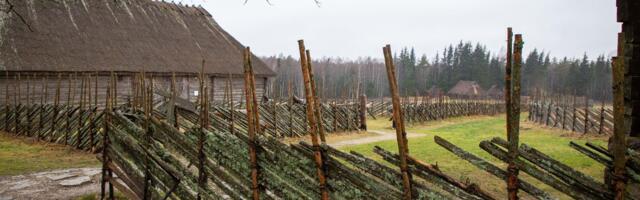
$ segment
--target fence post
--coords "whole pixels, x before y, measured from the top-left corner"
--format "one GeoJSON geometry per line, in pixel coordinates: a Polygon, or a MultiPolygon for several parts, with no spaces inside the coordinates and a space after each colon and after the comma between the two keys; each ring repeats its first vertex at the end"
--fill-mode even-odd
{"type": "Polygon", "coordinates": [[[578,108],[576,108],[576,96],[574,91],[573,96],[573,115],[571,117],[571,132],[575,132],[576,130],[576,114],[578,110],[578,108]]]}
{"type": "Polygon", "coordinates": [[[304,89],[307,102],[306,104],[307,110],[306,118],[309,123],[312,142],[313,145],[315,162],[317,167],[317,172],[319,184],[321,195],[321,199],[328,200],[329,198],[328,188],[326,186],[326,180],[325,173],[326,167],[323,158],[323,151],[322,151],[318,141],[317,130],[318,129],[316,120],[313,115],[314,111],[315,103],[311,86],[310,81],[310,76],[309,69],[306,52],[305,53],[306,48],[305,48],[303,40],[299,40],[298,43],[299,44],[300,58],[301,65],[304,83],[304,89]]]}
{"type": "Polygon", "coordinates": [[[310,83],[312,95],[314,99],[314,105],[316,109],[314,109],[314,113],[313,113],[317,120],[320,139],[322,143],[326,143],[326,141],[324,129],[324,123],[322,119],[321,107],[316,91],[316,87],[313,70],[311,57],[309,49],[304,52],[306,53],[306,57],[307,67],[309,71],[310,81],[310,83]]]}
{"type": "Polygon", "coordinates": [[[398,149],[400,157],[400,165],[402,178],[403,188],[403,197],[405,200],[409,200],[413,198],[412,191],[411,179],[411,175],[408,169],[407,162],[407,157],[408,151],[406,133],[404,129],[404,122],[398,89],[395,73],[395,68],[393,64],[393,60],[391,52],[390,45],[386,45],[383,49],[384,53],[385,61],[389,83],[390,88],[390,92],[392,96],[393,108],[393,115],[394,123],[396,126],[396,137],[398,145],[398,149]]]}
{"type": "Polygon", "coordinates": [[[257,200],[260,198],[259,169],[257,158],[257,154],[256,129],[260,129],[259,121],[256,117],[258,113],[257,112],[257,105],[256,101],[254,88],[253,84],[252,77],[251,55],[249,47],[244,48],[244,85],[246,104],[248,132],[249,159],[250,163],[251,173],[251,179],[252,183],[251,187],[252,191],[252,199],[257,200]]]}
{"type": "Polygon", "coordinates": [[[359,108],[360,114],[359,112],[360,120],[360,130],[367,130],[366,117],[367,107],[366,109],[367,100],[367,96],[363,94],[363,95],[360,96],[360,110],[359,108]]]}
{"type": "Polygon", "coordinates": [[[599,128],[598,130],[598,134],[602,134],[603,132],[604,118],[605,112],[604,103],[604,99],[602,99],[600,112],[600,116],[598,128],[599,128]]]}
{"type": "Polygon", "coordinates": [[[587,95],[584,96],[585,100],[584,121],[584,129],[583,134],[586,134],[588,132],[589,128],[589,110],[589,99],[587,95]]]}
{"type": "Polygon", "coordinates": [[[612,144],[613,164],[613,173],[615,197],[616,200],[621,200],[625,199],[626,187],[626,182],[625,177],[626,173],[625,168],[627,160],[626,151],[627,151],[626,130],[624,122],[624,92],[625,88],[624,79],[624,60],[625,56],[623,56],[624,50],[624,43],[625,39],[623,33],[618,33],[618,56],[622,56],[619,59],[614,57],[613,63],[612,75],[613,89],[613,95],[614,101],[613,105],[614,117],[614,133],[611,139],[612,144]]]}

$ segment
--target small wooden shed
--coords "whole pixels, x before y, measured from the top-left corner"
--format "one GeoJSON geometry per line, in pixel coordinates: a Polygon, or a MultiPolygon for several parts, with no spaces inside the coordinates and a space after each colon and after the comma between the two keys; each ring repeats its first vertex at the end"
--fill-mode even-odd
{"type": "MultiPolygon", "coordinates": [[[[204,65],[204,72],[214,100],[223,100],[228,83],[233,82],[233,93],[236,100],[241,99],[243,88],[243,45],[220,27],[206,10],[201,7],[189,6],[150,0],[109,1],[105,0],[21,0],[19,1],[0,1],[0,42],[0,92],[1,97],[30,93],[28,99],[34,102],[40,101],[46,88],[48,95],[47,101],[51,102],[58,83],[60,81],[62,94],[61,102],[65,102],[69,94],[73,103],[78,98],[82,80],[91,76],[98,79],[97,84],[99,99],[103,101],[111,71],[117,74],[117,89],[119,99],[127,98],[131,91],[132,77],[137,73],[144,71],[153,78],[154,85],[168,90],[172,81],[171,77],[174,72],[177,78],[177,90],[181,97],[195,101],[200,86],[197,77],[204,65]],[[10,7],[14,10],[5,13],[10,7]]],[[[268,95],[269,78],[275,76],[274,72],[256,56],[252,56],[253,69],[256,75],[257,96],[268,95]]],[[[88,81],[85,86],[95,87],[95,81],[88,81]]],[[[24,102],[28,95],[20,95],[20,101],[24,102]]],[[[0,101],[7,101],[3,97],[0,101]]]]}

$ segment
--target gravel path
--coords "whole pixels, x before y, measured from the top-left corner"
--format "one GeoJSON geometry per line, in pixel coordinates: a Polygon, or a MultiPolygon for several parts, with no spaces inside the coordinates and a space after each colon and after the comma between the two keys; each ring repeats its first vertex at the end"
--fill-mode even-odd
{"type": "Polygon", "coordinates": [[[101,170],[98,168],[77,168],[73,169],[68,169],[48,171],[22,175],[0,177],[0,200],[37,199],[73,199],[87,194],[98,193],[100,188],[100,174],[101,170]]]}

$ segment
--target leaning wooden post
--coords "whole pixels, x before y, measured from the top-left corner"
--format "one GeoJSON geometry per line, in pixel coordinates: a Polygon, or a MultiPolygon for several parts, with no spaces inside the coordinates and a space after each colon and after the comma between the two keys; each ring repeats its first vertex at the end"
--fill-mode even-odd
{"type": "Polygon", "coordinates": [[[613,174],[615,198],[617,200],[621,200],[625,199],[626,185],[626,168],[625,168],[627,160],[626,151],[627,151],[626,132],[624,122],[625,121],[624,116],[624,71],[624,44],[625,39],[623,33],[618,33],[618,55],[620,59],[614,57],[612,73],[613,91],[613,98],[614,132],[611,139],[612,145],[611,153],[613,154],[613,174]]]}
{"type": "Polygon", "coordinates": [[[390,45],[386,45],[383,49],[390,90],[392,98],[393,108],[393,119],[396,126],[396,136],[400,157],[400,167],[402,179],[403,187],[403,199],[408,200],[413,198],[412,194],[411,175],[408,169],[407,161],[408,151],[406,133],[404,127],[404,122],[398,89],[395,72],[395,68],[393,64],[393,60],[391,52],[390,45]]]}
{"type": "Polygon", "coordinates": [[[306,56],[307,66],[309,70],[310,81],[311,87],[312,95],[314,99],[314,106],[315,106],[314,110],[315,112],[313,113],[318,123],[320,139],[322,143],[326,143],[326,141],[323,122],[322,118],[320,105],[316,91],[316,86],[313,72],[311,56],[310,55],[310,51],[306,49],[306,56]]]}
{"type": "Polygon", "coordinates": [[[312,142],[314,153],[314,158],[316,165],[319,184],[319,188],[321,193],[321,199],[325,200],[329,199],[328,189],[326,185],[325,169],[325,165],[323,159],[323,152],[320,147],[317,134],[318,129],[318,125],[314,116],[314,100],[313,93],[311,88],[309,68],[307,64],[307,58],[305,50],[304,41],[302,40],[298,40],[299,47],[300,59],[304,84],[304,89],[307,103],[306,104],[306,118],[310,126],[310,134],[312,142]]]}
{"type": "Polygon", "coordinates": [[[518,199],[518,177],[518,169],[515,163],[518,156],[518,151],[519,101],[519,70],[521,63],[521,53],[522,45],[521,36],[517,33],[515,43],[513,46],[516,49],[512,49],[512,29],[508,28],[507,37],[508,35],[507,60],[505,74],[505,99],[507,120],[506,118],[507,137],[509,142],[508,150],[509,160],[507,170],[508,179],[507,179],[508,199],[513,200],[518,199]],[[515,65],[512,72],[512,64],[516,64],[515,65]],[[512,77],[515,84],[512,85],[512,77]],[[514,55],[512,56],[512,51],[514,55]]]}
{"type": "Polygon", "coordinates": [[[256,127],[259,127],[258,121],[254,119],[255,115],[254,111],[255,111],[254,107],[258,106],[254,102],[255,98],[252,83],[251,76],[254,74],[251,74],[251,69],[250,50],[247,46],[244,51],[244,88],[245,92],[247,117],[248,129],[248,135],[249,157],[251,172],[251,179],[252,183],[251,187],[252,191],[252,198],[256,200],[260,199],[259,169],[257,161],[257,154],[256,131],[256,127]]]}

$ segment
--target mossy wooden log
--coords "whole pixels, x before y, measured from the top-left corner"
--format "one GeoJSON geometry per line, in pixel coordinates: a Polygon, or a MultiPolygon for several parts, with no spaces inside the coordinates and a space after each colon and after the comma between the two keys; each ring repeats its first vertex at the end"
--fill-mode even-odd
{"type": "MultiPolygon", "coordinates": [[[[585,191],[577,190],[573,187],[552,175],[545,172],[535,167],[535,166],[520,159],[513,160],[514,162],[519,169],[535,178],[565,194],[577,199],[602,199],[589,193],[585,191]]],[[[505,162],[508,161],[507,152],[489,141],[483,141],[479,144],[481,148],[493,156],[505,162]]]]}
{"type": "MultiPolygon", "coordinates": [[[[457,181],[434,168],[418,164],[415,159],[408,158],[408,163],[412,170],[412,174],[416,175],[436,185],[442,189],[459,198],[464,199],[496,199],[488,195],[477,195],[485,192],[480,192],[473,187],[457,181]]],[[[399,165],[399,156],[383,149],[381,147],[375,146],[374,148],[374,152],[382,157],[386,161],[391,163],[397,166],[399,165]]]]}
{"type": "MultiPolygon", "coordinates": [[[[522,143],[518,149],[519,155],[534,164],[557,177],[578,190],[583,190],[601,198],[606,199],[612,198],[613,194],[608,190],[604,184],[598,182],[592,178],[546,155],[532,147],[522,143]]],[[[507,144],[505,140],[496,137],[491,140],[491,142],[499,145],[504,148],[507,144]]]]}
{"type": "MultiPolygon", "coordinates": [[[[503,180],[507,180],[507,173],[503,170],[491,163],[483,159],[460,148],[440,137],[434,135],[434,139],[436,143],[454,154],[459,157],[467,161],[480,169],[490,173],[499,178],[503,180]]],[[[532,196],[538,199],[543,200],[552,200],[557,198],[552,196],[546,192],[519,178],[518,183],[518,187],[532,196]]]]}

